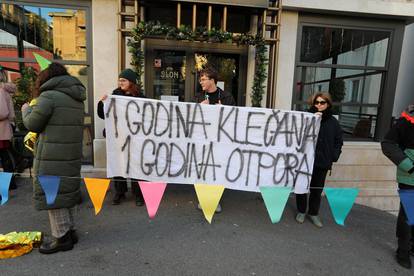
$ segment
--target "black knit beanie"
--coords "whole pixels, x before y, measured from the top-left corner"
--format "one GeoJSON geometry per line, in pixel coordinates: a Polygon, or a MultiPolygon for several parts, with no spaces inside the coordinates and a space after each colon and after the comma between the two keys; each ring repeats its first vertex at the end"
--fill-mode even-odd
{"type": "Polygon", "coordinates": [[[119,74],[119,78],[123,78],[129,80],[131,82],[136,84],[137,82],[137,78],[138,76],[133,70],[129,69],[125,69],[119,74]]]}

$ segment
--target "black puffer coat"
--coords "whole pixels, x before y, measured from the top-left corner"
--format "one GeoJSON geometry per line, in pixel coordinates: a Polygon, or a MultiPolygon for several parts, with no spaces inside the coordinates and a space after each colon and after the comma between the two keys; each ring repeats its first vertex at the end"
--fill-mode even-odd
{"type": "MultiPolygon", "coordinates": [[[[315,155],[314,167],[325,169],[331,169],[332,163],[337,161],[340,156],[343,143],[343,139],[342,130],[336,118],[332,116],[332,113],[330,109],[328,109],[323,112],[321,124],[316,148],[315,155]]],[[[308,112],[316,113],[317,109],[313,106],[308,112]]]]}

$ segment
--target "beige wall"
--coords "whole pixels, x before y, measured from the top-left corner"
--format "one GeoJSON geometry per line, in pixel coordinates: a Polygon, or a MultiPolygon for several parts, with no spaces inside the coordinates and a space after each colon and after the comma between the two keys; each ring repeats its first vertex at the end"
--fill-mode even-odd
{"type": "Polygon", "coordinates": [[[284,9],[291,9],[312,10],[324,12],[338,12],[343,13],[343,12],[371,14],[392,16],[411,17],[414,15],[414,3],[409,0],[345,0],[347,1],[339,0],[283,0],[282,4],[284,9]]]}
{"type": "Polygon", "coordinates": [[[294,81],[295,58],[298,23],[298,12],[284,11],[281,18],[280,38],[279,51],[279,57],[277,69],[277,77],[276,90],[275,107],[279,109],[284,109],[291,110],[293,85],[294,81]]]}
{"type": "Polygon", "coordinates": [[[331,175],[327,177],[326,186],[335,187],[356,187],[360,189],[356,203],[379,209],[393,213],[397,212],[399,207],[399,199],[397,191],[396,176],[396,166],[382,154],[380,143],[372,142],[345,142],[341,156],[337,163],[334,164],[331,175]]]}
{"type": "MultiPolygon", "coordinates": [[[[118,47],[117,24],[117,12],[118,8],[116,0],[92,0],[92,26],[93,48],[93,66],[94,106],[96,107],[98,100],[105,94],[110,94],[117,84],[118,66],[118,47]]],[[[102,135],[102,131],[104,127],[104,121],[98,117],[95,110],[95,129],[94,152],[94,157],[95,167],[106,167],[106,158],[105,141],[102,135]]]]}

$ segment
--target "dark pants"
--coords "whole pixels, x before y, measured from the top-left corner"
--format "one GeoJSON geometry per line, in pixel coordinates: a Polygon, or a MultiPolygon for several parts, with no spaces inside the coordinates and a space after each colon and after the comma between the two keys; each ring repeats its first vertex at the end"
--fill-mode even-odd
{"type": "MultiPolygon", "coordinates": [[[[398,215],[397,223],[396,234],[398,241],[398,246],[399,250],[404,251],[408,251],[410,250],[410,246],[414,246],[414,226],[412,226],[408,225],[407,221],[407,217],[404,209],[400,201],[400,207],[398,215]]],[[[414,190],[414,186],[405,184],[399,183],[399,189],[404,190],[414,190]]]]}
{"type": "MultiPolygon", "coordinates": [[[[320,207],[321,199],[321,194],[324,186],[327,173],[328,170],[314,167],[313,171],[310,185],[309,202],[309,207],[308,214],[313,216],[318,215],[320,207]]],[[[306,211],[308,204],[308,194],[296,194],[296,203],[298,212],[302,213],[306,213],[306,211]]]]}
{"type": "MultiPolygon", "coordinates": [[[[0,158],[3,170],[5,172],[13,173],[14,172],[14,168],[12,158],[10,154],[9,149],[3,148],[4,149],[0,149],[0,158]]],[[[15,189],[16,187],[15,179],[13,174],[10,184],[10,189],[15,189]]]]}
{"type": "MultiPolygon", "coordinates": [[[[125,194],[128,190],[127,183],[127,179],[122,177],[115,177],[113,178],[116,194],[125,194]]],[[[142,198],[142,193],[139,187],[138,180],[134,179],[131,179],[131,192],[136,196],[142,198]]]]}

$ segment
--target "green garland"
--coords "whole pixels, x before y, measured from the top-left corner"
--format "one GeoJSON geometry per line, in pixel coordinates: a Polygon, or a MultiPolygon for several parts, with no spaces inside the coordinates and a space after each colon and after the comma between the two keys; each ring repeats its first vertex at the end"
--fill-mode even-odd
{"type": "Polygon", "coordinates": [[[214,29],[208,30],[204,27],[198,27],[193,31],[191,27],[183,25],[179,28],[151,21],[149,22],[140,22],[132,32],[132,39],[128,40],[129,51],[132,55],[131,65],[133,65],[138,76],[139,85],[142,89],[143,85],[141,79],[144,68],[144,53],[141,46],[141,41],[145,38],[163,38],[171,40],[198,41],[202,42],[227,43],[235,43],[238,45],[246,45],[255,46],[256,50],[255,59],[255,72],[251,96],[252,102],[252,106],[256,107],[260,107],[264,92],[264,83],[267,76],[266,72],[267,60],[266,54],[267,50],[264,39],[260,35],[242,34],[234,34],[230,32],[214,29]]]}

